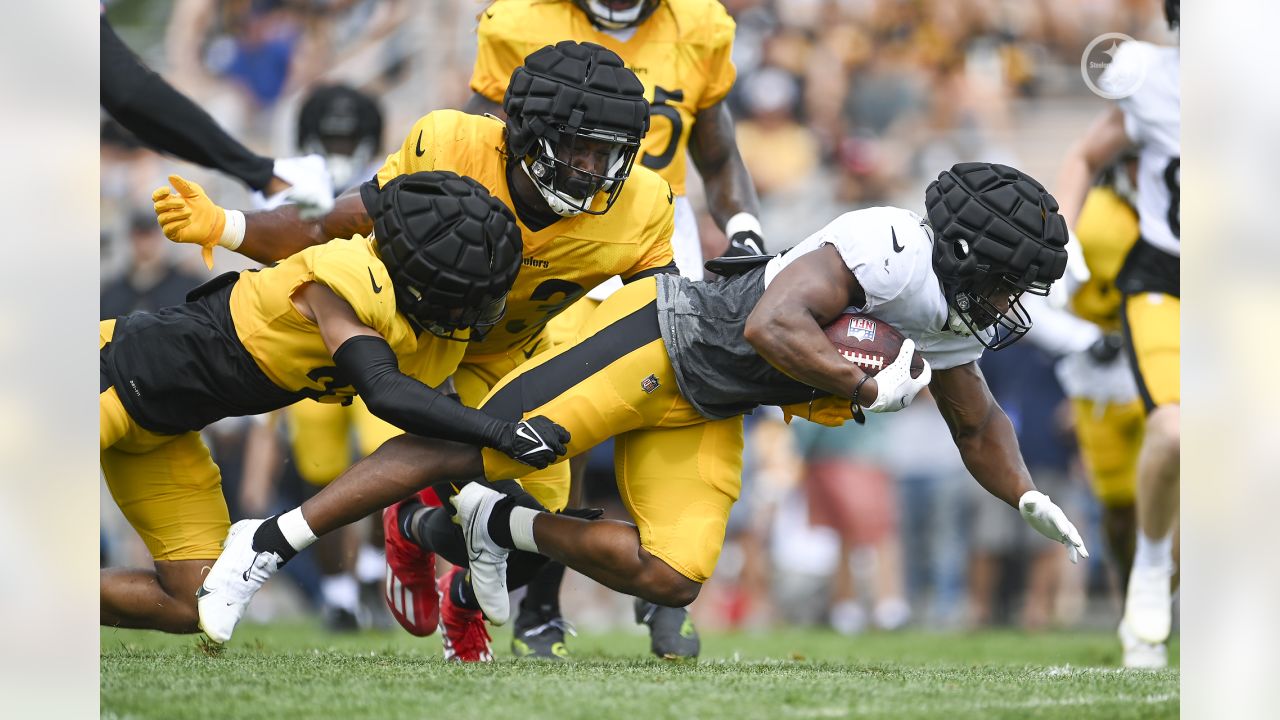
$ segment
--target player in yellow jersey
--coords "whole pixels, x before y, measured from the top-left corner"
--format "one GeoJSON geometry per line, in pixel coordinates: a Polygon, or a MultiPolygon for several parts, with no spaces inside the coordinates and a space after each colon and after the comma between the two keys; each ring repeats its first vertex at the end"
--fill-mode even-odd
{"type": "MultiPolygon", "coordinates": [[[[724,99],[734,84],[736,71],[731,59],[736,24],[717,0],[495,0],[479,14],[477,56],[471,80],[473,95],[466,107],[469,112],[502,114],[501,104],[512,70],[535,48],[567,38],[601,44],[617,53],[643,82],[650,105],[651,126],[641,143],[640,164],[657,172],[671,184],[675,195],[674,257],[681,275],[695,280],[703,278],[702,251],[695,214],[685,194],[689,158],[703,181],[709,213],[729,238],[728,257],[763,253],[764,249],[755,187],[737,148],[733,121],[724,99]]],[[[553,562],[529,587],[517,619],[512,644],[516,656],[557,657],[564,652],[564,623],[560,616],[558,598],[563,569],[553,562]]],[[[696,657],[700,643],[684,608],[664,608],[639,601],[635,616],[649,625],[655,655],[696,657]]],[[[613,280],[595,289],[549,325],[549,340],[554,343],[572,342],[591,310],[622,284],[613,280]]],[[[573,500],[578,503],[586,457],[574,460],[573,500]]]]}
{"type": "MultiPolygon", "coordinates": [[[[448,110],[431,112],[417,121],[377,174],[376,182],[383,185],[402,173],[445,168],[474,178],[515,211],[523,240],[523,267],[507,299],[506,316],[481,340],[472,340],[453,380],[464,403],[475,408],[502,376],[550,347],[543,334],[546,323],[593,287],[615,275],[628,281],[675,270],[671,248],[674,194],[668,182],[634,162],[650,119],[641,83],[616,54],[600,46],[565,41],[536,51],[513,74],[505,100],[506,121],[448,110]]],[[[161,222],[169,239],[212,247],[221,244],[262,262],[272,262],[326,238],[367,231],[372,223],[355,193],[339,196],[332,212],[316,221],[303,221],[292,206],[251,213],[222,209],[203,196],[185,199],[193,220],[187,225],[161,222]]],[[[398,621],[409,631],[422,636],[434,632],[435,590],[421,568],[431,563],[431,556],[411,547],[396,547],[394,537],[388,546],[388,601],[398,621]],[[418,605],[410,615],[404,592],[411,591],[418,605]]],[[[548,509],[564,509],[568,498],[567,467],[560,465],[520,480],[548,509]]],[[[484,633],[483,619],[478,612],[440,615],[445,632],[484,633]]]]}
{"type": "MultiPolygon", "coordinates": [[[[444,383],[461,359],[468,334],[482,331],[500,317],[504,298],[520,267],[520,237],[509,211],[473,181],[448,173],[418,173],[364,193],[376,226],[376,237],[333,241],[306,250],[264,270],[225,274],[192,291],[186,304],[102,321],[100,328],[100,445],[102,469],[113,497],[156,561],[154,570],[106,569],[100,574],[101,623],[185,633],[197,631],[196,590],[228,534],[229,520],[218,471],[198,433],[204,426],[221,418],[269,412],[304,398],[343,403],[359,393],[375,413],[407,431],[495,447],[540,468],[563,452],[564,431],[548,421],[517,424],[496,419],[447,399],[431,387],[444,383]]],[[[295,533],[297,522],[288,516],[231,527],[230,534],[295,533]]],[[[200,187],[170,178],[183,195],[200,194],[200,187]]],[[[160,203],[170,193],[166,187],[155,194],[160,203]]]]}

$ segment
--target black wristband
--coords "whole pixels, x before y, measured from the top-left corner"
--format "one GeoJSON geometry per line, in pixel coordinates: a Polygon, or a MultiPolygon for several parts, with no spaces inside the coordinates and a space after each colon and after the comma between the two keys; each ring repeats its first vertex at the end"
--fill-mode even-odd
{"type": "Polygon", "coordinates": [[[864,376],[856,385],[851,397],[851,401],[855,407],[861,407],[858,401],[861,390],[863,386],[868,380],[872,378],[872,375],[868,374],[864,374],[864,376]]]}

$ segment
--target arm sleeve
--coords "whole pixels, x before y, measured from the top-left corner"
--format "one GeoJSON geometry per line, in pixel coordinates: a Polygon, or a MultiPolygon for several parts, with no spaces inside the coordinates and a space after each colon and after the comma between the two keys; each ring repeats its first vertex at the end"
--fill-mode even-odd
{"type": "Polygon", "coordinates": [[[101,103],[110,115],[147,145],[175,156],[234,176],[255,190],[263,190],[272,178],[274,160],[254,154],[224,131],[209,115],[145,65],[122,41],[102,16],[100,20],[101,63],[100,77],[101,103]]]}
{"type": "Polygon", "coordinates": [[[380,337],[359,334],[344,342],[333,355],[336,365],[346,376],[374,415],[410,433],[460,442],[483,447],[496,447],[505,423],[478,410],[466,407],[435,390],[400,372],[395,354],[388,343],[380,337]]]}
{"type": "MultiPolygon", "coordinates": [[[[665,195],[666,202],[659,200],[644,227],[643,236],[648,242],[640,260],[624,276],[627,282],[642,277],[641,272],[658,269],[660,273],[675,262],[671,240],[674,233],[674,208],[670,199],[672,195],[665,195]]],[[[669,185],[663,182],[666,192],[671,193],[669,185]]]]}

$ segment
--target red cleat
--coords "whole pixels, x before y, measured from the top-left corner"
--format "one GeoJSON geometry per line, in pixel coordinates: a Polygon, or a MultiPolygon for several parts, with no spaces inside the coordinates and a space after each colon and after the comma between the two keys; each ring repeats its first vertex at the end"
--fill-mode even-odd
{"type": "Polygon", "coordinates": [[[404,501],[383,510],[384,545],[386,560],[386,573],[383,598],[392,614],[403,628],[415,636],[424,637],[434,633],[439,623],[439,606],[435,586],[435,554],[422,549],[402,535],[398,522],[399,510],[404,501]]]}
{"type": "Polygon", "coordinates": [[[478,609],[473,610],[459,607],[455,604],[450,596],[450,588],[455,575],[466,572],[465,568],[455,567],[452,571],[439,578],[437,585],[439,596],[439,622],[443,644],[445,661],[471,662],[492,662],[494,658],[492,653],[491,640],[486,627],[482,611],[478,609]]]}

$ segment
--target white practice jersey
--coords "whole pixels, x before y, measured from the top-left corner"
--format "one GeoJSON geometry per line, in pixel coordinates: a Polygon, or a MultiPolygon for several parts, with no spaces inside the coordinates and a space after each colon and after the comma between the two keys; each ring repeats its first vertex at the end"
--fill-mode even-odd
{"type": "Polygon", "coordinates": [[[1137,206],[1141,237],[1152,245],[1175,256],[1180,256],[1180,91],[1179,49],[1136,41],[1122,43],[1100,79],[1101,86],[1106,90],[1111,77],[1133,77],[1139,73],[1144,78],[1134,93],[1116,101],[1124,114],[1126,134],[1139,150],[1137,206]]]}
{"type": "Polygon", "coordinates": [[[834,246],[865,292],[867,304],[855,310],[873,315],[916,342],[917,348],[935,370],[949,369],[979,359],[984,349],[978,338],[953,332],[948,326],[948,307],[932,263],[933,233],[923,218],[908,210],[892,207],[875,207],[844,214],[769,263],[765,271],[764,279],[766,287],[780,271],[796,259],[825,245],[834,246]]]}

